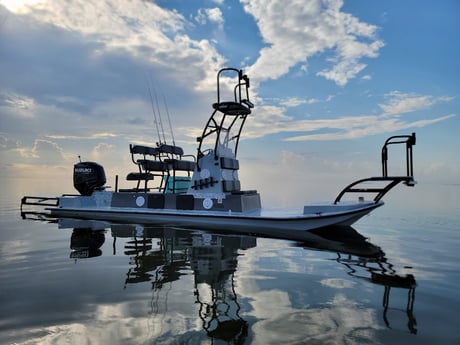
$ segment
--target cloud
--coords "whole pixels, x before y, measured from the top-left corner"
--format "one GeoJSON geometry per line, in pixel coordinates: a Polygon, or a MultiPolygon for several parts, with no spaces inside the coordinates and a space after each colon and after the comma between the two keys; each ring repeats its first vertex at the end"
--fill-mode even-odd
{"type": "Polygon", "coordinates": [[[224,20],[222,12],[219,8],[208,8],[206,9],[199,9],[198,12],[197,16],[195,18],[196,21],[202,25],[205,25],[208,21],[216,24],[220,30],[223,30],[224,20]]]}
{"type": "Polygon", "coordinates": [[[16,99],[30,99],[30,103],[34,106],[22,107],[17,107],[17,103],[6,103],[0,104],[1,122],[3,128],[8,128],[8,136],[12,138],[19,136],[25,145],[32,144],[34,138],[45,138],[51,140],[71,139],[106,138],[114,137],[120,129],[125,128],[129,117],[129,111],[123,112],[124,108],[120,107],[118,112],[113,111],[113,115],[111,120],[119,120],[119,129],[116,128],[116,121],[115,126],[111,126],[110,131],[100,126],[100,120],[104,121],[104,117],[111,115],[104,112],[105,108],[94,107],[86,112],[82,113],[75,111],[67,105],[59,104],[48,104],[40,102],[40,97],[46,103],[45,96],[37,95],[37,99],[33,99],[27,96],[21,94],[17,94],[16,99]]]}
{"type": "Polygon", "coordinates": [[[427,108],[436,103],[449,101],[453,99],[452,97],[435,97],[428,95],[419,95],[411,93],[404,93],[397,91],[392,91],[384,96],[389,100],[385,103],[379,104],[379,106],[383,111],[385,115],[389,115],[402,114],[419,110],[427,108]]]}
{"type": "Polygon", "coordinates": [[[9,138],[5,135],[0,133],[0,150],[3,151],[19,148],[19,143],[16,141],[9,138]]]}
{"type": "Polygon", "coordinates": [[[303,105],[310,105],[320,103],[325,103],[329,102],[334,99],[337,95],[328,95],[321,98],[314,98],[298,97],[276,98],[262,98],[257,96],[257,104],[278,104],[284,107],[288,108],[293,107],[297,107],[303,105]]]}
{"type": "Polygon", "coordinates": [[[113,133],[112,133],[96,132],[98,133],[94,133],[87,135],[80,135],[82,136],[74,135],[46,135],[46,138],[51,139],[57,139],[61,140],[65,139],[67,140],[71,139],[75,140],[76,139],[80,140],[97,139],[113,138],[117,136],[113,133]]]}
{"type": "Polygon", "coordinates": [[[35,6],[39,5],[45,1],[46,0],[1,0],[1,4],[10,10],[15,12],[18,13],[24,13],[24,10],[28,8],[30,6],[35,6]]]}
{"type": "MultiPolygon", "coordinates": [[[[185,17],[178,10],[162,8],[154,2],[142,1],[103,0],[90,3],[82,0],[31,1],[29,6],[0,8],[9,17],[1,24],[0,65],[0,98],[1,128],[8,136],[7,148],[16,143],[25,147],[20,151],[27,162],[70,156],[74,158],[79,154],[103,158],[106,151],[109,160],[127,154],[127,144],[131,142],[154,143],[157,139],[146,79],[153,78],[160,99],[166,94],[177,142],[194,145],[211,110],[210,104],[215,100],[216,72],[228,59],[218,51],[226,51],[230,59],[234,59],[228,51],[251,45],[251,53],[244,50],[241,58],[260,53],[254,64],[244,69],[252,79],[251,94],[256,107],[245,127],[244,138],[259,138],[277,134],[286,141],[329,140],[359,137],[409,128],[420,127],[450,119],[455,115],[450,113],[422,118],[413,112],[426,109],[451,98],[392,91],[380,102],[374,102],[377,113],[335,118],[329,113],[319,118],[318,111],[327,112],[333,105],[324,104],[335,97],[316,84],[311,85],[314,97],[304,97],[296,88],[293,97],[289,96],[291,84],[279,93],[279,98],[266,98],[259,87],[264,81],[278,78],[297,68],[280,82],[282,88],[293,76],[298,82],[307,73],[315,73],[342,86],[366,70],[366,59],[378,57],[383,42],[378,38],[378,27],[365,23],[342,11],[342,1],[304,1],[242,0],[248,21],[254,18],[260,33],[233,43],[230,34],[226,43],[198,37],[210,37],[217,33],[197,25],[192,16],[185,17]],[[299,118],[302,106],[311,105],[307,117],[299,118]],[[409,121],[403,116],[410,112],[412,117],[409,121]],[[54,154],[45,154],[47,144],[49,153],[54,148],[54,154]]],[[[201,13],[203,22],[214,28],[229,22],[227,15],[242,15],[241,10],[231,11],[224,6],[220,8],[194,9],[189,13],[201,13]]],[[[19,157],[8,157],[11,162],[19,157]]],[[[255,61],[252,57],[245,62],[255,61]]]]}
{"type": "Polygon", "coordinates": [[[37,139],[31,149],[23,148],[18,149],[22,157],[38,161],[39,164],[48,165],[53,165],[62,164],[65,158],[62,148],[56,143],[48,140],[37,139]]]}
{"type": "Polygon", "coordinates": [[[11,107],[19,109],[28,109],[33,108],[34,104],[34,100],[31,98],[14,93],[9,92],[11,93],[6,92],[5,94],[0,93],[0,105],[10,106],[11,107]]]}
{"type": "MultiPolygon", "coordinates": [[[[0,65],[0,118],[2,130],[7,130],[9,138],[19,143],[21,155],[9,156],[8,161],[22,160],[39,164],[43,157],[36,146],[36,138],[59,144],[55,157],[59,157],[58,152],[75,158],[79,153],[88,155],[98,143],[118,146],[118,151],[125,152],[129,142],[157,141],[147,83],[148,78],[157,90],[164,121],[163,95],[167,96],[168,105],[173,118],[176,141],[187,140],[189,124],[203,123],[206,119],[215,90],[215,71],[221,66],[223,59],[215,50],[212,43],[204,39],[195,41],[183,32],[191,25],[176,11],[162,9],[153,3],[142,1],[100,1],[89,4],[83,0],[43,2],[27,7],[12,7],[9,14],[1,5],[0,8],[8,17],[1,29],[0,56],[5,57],[0,65]],[[204,119],[195,119],[201,115],[204,119]]],[[[209,11],[212,20],[219,20],[219,11],[209,11]]],[[[51,156],[45,160],[51,162],[51,156]]]]}
{"type": "MultiPolygon", "coordinates": [[[[451,119],[455,114],[442,115],[430,118],[408,120],[401,118],[404,114],[425,109],[438,103],[450,101],[453,97],[436,97],[428,95],[404,94],[397,91],[386,95],[387,102],[378,105],[382,110],[382,114],[372,115],[360,115],[341,117],[337,118],[298,120],[285,114],[286,108],[281,106],[261,106],[254,111],[255,115],[246,125],[245,136],[255,138],[280,133],[287,133],[286,141],[338,140],[345,139],[354,139],[376,134],[389,133],[406,129],[423,127],[451,119]],[[291,133],[303,133],[296,135],[291,133]]],[[[285,106],[299,105],[299,100],[295,99],[285,102],[285,106]]]]}
{"type": "MultiPolygon", "coordinates": [[[[164,9],[152,2],[144,1],[135,1],[127,2],[122,0],[98,1],[90,3],[84,0],[57,0],[50,2],[44,2],[18,9],[10,8],[40,23],[50,25],[50,28],[60,28],[63,35],[70,35],[74,39],[80,37],[91,43],[90,57],[96,62],[101,57],[114,53],[121,54],[125,53],[137,60],[137,64],[143,63],[155,66],[164,70],[163,74],[192,85],[198,88],[207,88],[215,78],[215,73],[222,64],[223,59],[216,51],[212,43],[204,39],[200,40],[192,40],[185,32],[185,28],[190,24],[177,11],[164,9]]],[[[222,12],[217,8],[207,10],[208,19],[219,24],[223,22],[222,12]]]]}
{"type": "Polygon", "coordinates": [[[33,116],[33,111],[35,107],[35,103],[34,99],[25,95],[21,95],[13,92],[4,91],[0,90],[0,108],[8,108],[13,109],[18,117],[27,118],[33,116]]]}
{"type": "Polygon", "coordinates": [[[341,12],[343,1],[338,0],[322,1],[311,0],[306,2],[302,0],[291,1],[263,0],[242,0],[245,11],[254,17],[266,46],[260,51],[260,55],[256,63],[247,69],[250,74],[256,76],[257,80],[276,79],[286,74],[295,66],[300,63],[304,67],[307,60],[317,54],[333,54],[328,58],[333,67],[323,69],[316,74],[343,86],[367,66],[361,60],[365,58],[375,58],[384,44],[382,40],[376,39],[377,27],[360,21],[348,13],[341,12]]]}
{"type": "Polygon", "coordinates": [[[95,146],[95,147],[91,153],[91,157],[96,161],[102,161],[109,160],[111,159],[106,159],[110,157],[118,158],[116,154],[114,146],[106,143],[100,143],[95,146]]]}
{"type": "MultiPolygon", "coordinates": [[[[450,119],[456,115],[447,115],[432,119],[421,120],[409,122],[403,121],[396,118],[387,119],[383,119],[377,116],[346,118],[345,121],[331,121],[331,125],[322,127],[321,129],[329,130],[333,130],[332,132],[294,136],[287,138],[286,141],[307,141],[330,140],[355,139],[378,134],[389,133],[412,128],[419,128],[450,119]]],[[[304,124],[305,131],[309,127],[313,128],[318,127],[318,123],[313,122],[304,124]]]]}
{"type": "Polygon", "coordinates": [[[289,97],[291,98],[285,99],[280,101],[280,105],[287,107],[296,107],[305,104],[313,104],[319,102],[320,102],[320,100],[312,98],[307,99],[303,98],[293,97],[289,97]]]}
{"type": "Polygon", "coordinates": [[[218,24],[219,25],[223,25],[224,21],[222,13],[220,9],[218,8],[213,8],[209,9],[206,9],[206,12],[208,17],[210,21],[218,24]]]}

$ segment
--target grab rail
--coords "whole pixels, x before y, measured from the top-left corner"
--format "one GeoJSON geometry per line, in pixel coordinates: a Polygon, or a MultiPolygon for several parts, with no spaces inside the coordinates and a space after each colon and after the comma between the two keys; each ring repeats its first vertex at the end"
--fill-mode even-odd
{"type": "Polygon", "coordinates": [[[405,135],[393,136],[387,139],[383,145],[381,154],[382,170],[382,177],[371,177],[358,180],[348,185],[339,193],[334,202],[334,205],[338,203],[346,193],[377,193],[373,200],[376,203],[380,201],[386,193],[387,193],[395,186],[402,182],[408,186],[413,187],[416,183],[413,177],[413,159],[412,148],[416,143],[416,134],[412,133],[411,135],[405,135]],[[406,176],[388,176],[388,146],[395,144],[406,144],[406,176]],[[358,185],[367,182],[381,182],[386,185],[379,187],[367,187],[357,188],[358,185]]]}
{"type": "Polygon", "coordinates": [[[406,172],[407,176],[413,176],[413,159],[412,148],[416,143],[416,134],[412,133],[411,135],[405,135],[393,136],[387,139],[382,149],[382,175],[387,178],[388,174],[388,146],[394,144],[406,144],[406,172]]]}

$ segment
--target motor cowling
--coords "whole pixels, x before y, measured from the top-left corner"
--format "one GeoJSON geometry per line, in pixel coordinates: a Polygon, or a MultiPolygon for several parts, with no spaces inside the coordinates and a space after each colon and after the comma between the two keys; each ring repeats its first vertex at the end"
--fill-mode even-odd
{"type": "Polygon", "coordinates": [[[106,178],[104,168],[100,164],[93,162],[79,162],[74,165],[73,181],[75,189],[83,196],[88,196],[92,194],[96,189],[104,186],[106,182],[106,178]]]}

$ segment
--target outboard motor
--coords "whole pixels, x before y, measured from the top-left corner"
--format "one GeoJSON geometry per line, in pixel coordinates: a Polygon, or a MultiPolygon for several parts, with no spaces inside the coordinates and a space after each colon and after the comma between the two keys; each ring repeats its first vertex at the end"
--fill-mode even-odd
{"type": "Polygon", "coordinates": [[[74,165],[73,181],[75,189],[83,196],[88,196],[92,194],[94,190],[98,188],[103,187],[106,182],[106,178],[104,168],[100,164],[93,162],[79,162],[74,165]]]}

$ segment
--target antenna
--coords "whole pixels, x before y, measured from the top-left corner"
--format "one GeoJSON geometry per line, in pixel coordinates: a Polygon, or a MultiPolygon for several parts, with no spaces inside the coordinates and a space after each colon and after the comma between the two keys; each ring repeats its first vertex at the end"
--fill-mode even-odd
{"type": "Polygon", "coordinates": [[[163,95],[163,99],[166,111],[169,124],[171,135],[174,147],[175,146],[176,146],[174,137],[173,130],[172,126],[169,112],[165,96],[164,97],[164,93],[163,95]]]}

